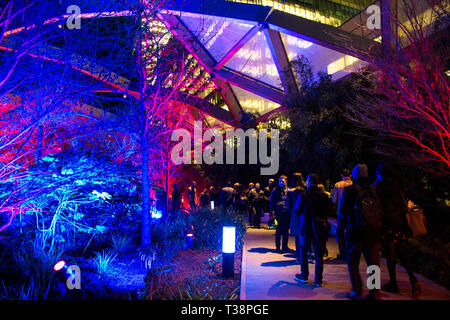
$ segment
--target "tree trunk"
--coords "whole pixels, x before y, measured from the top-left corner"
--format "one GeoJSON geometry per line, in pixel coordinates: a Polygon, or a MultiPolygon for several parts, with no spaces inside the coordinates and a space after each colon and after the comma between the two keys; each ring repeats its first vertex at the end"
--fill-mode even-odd
{"type": "Polygon", "coordinates": [[[149,172],[149,153],[148,148],[147,137],[141,137],[141,153],[142,161],[141,159],[142,183],[142,231],[141,246],[147,246],[151,244],[151,224],[150,201],[150,195],[149,172]]]}

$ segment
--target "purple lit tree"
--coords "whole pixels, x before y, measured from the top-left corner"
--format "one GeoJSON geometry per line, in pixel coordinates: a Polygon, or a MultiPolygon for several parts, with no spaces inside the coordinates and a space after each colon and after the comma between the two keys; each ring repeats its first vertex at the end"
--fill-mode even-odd
{"type": "Polygon", "coordinates": [[[391,32],[384,35],[382,50],[372,60],[368,70],[363,75],[370,85],[369,88],[361,88],[361,94],[347,107],[347,117],[355,124],[378,131],[382,137],[378,140],[378,152],[389,156],[403,163],[408,163],[440,176],[448,176],[450,172],[450,98],[448,64],[449,60],[448,31],[448,1],[429,0],[429,1],[400,1],[398,16],[390,18],[391,32]]]}

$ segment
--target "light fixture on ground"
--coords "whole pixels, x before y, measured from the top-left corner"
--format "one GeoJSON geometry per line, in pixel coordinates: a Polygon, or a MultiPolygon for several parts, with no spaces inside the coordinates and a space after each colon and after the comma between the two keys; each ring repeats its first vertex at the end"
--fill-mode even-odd
{"type": "Polygon", "coordinates": [[[80,281],[80,268],[76,265],[72,265],[68,266],[66,262],[63,260],[59,260],[53,267],[53,269],[56,273],[61,282],[65,282],[67,287],[71,290],[74,289],[79,289],[81,288],[80,281]]]}
{"type": "Polygon", "coordinates": [[[186,235],[186,248],[193,248],[193,241],[194,237],[193,233],[189,233],[187,234],[186,235]]]}
{"type": "Polygon", "coordinates": [[[211,210],[214,210],[214,201],[212,201],[210,202],[211,206],[211,210]]]}
{"type": "Polygon", "coordinates": [[[234,266],[235,244],[235,235],[236,231],[235,227],[229,226],[223,226],[222,253],[223,259],[222,264],[222,277],[234,277],[234,266]]]}

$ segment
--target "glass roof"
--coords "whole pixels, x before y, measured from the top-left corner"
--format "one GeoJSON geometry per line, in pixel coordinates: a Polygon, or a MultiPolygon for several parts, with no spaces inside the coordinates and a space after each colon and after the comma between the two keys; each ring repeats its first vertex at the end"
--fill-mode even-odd
{"type": "MultiPolygon", "coordinates": [[[[234,52],[233,48],[257,23],[236,19],[212,16],[195,13],[176,13],[184,24],[214,59],[217,64],[225,57],[231,57],[223,66],[247,77],[262,82],[284,92],[284,87],[273,56],[266,38],[265,34],[262,30],[258,32],[239,49],[234,52]]],[[[303,55],[310,61],[314,74],[322,71],[332,75],[333,80],[337,80],[357,70],[367,63],[345,54],[305,40],[301,38],[281,33],[281,38],[289,60],[292,61],[298,57],[303,55]]],[[[238,0],[234,2],[243,2],[264,5],[274,5],[276,9],[291,13],[293,9],[295,14],[313,20],[335,26],[341,25],[345,19],[349,19],[360,12],[360,8],[366,8],[368,0],[362,0],[353,6],[348,5],[353,1],[343,0],[321,0],[321,10],[316,10],[315,15],[309,16],[306,7],[316,5],[316,1],[286,1],[286,7],[281,7],[280,1],[264,0],[238,0]],[[340,5],[341,9],[345,7],[346,13],[338,17],[330,15],[334,7],[340,5]],[[327,16],[326,20],[321,19],[323,14],[327,16]],[[339,17],[340,23],[335,22],[339,17]]],[[[245,112],[263,115],[279,107],[279,104],[264,98],[249,90],[255,90],[249,86],[248,90],[236,86],[230,81],[233,92],[245,112]]]]}
{"type": "Polygon", "coordinates": [[[280,105],[276,103],[261,97],[246,90],[240,88],[236,86],[232,86],[232,89],[244,111],[250,113],[257,114],[260,116],[265,114],[275,109],[280,107],[280,105]]]}
{"type": "Polygon", "coordinates": [[[366,8],[374,2],[374,0],[227,0],[225,1],[251,4],[272,7],[275,9],[310,20],[333,26],[338,27],[346,21],[350,19],[366,8]]]}
{"type": "Polygon", "coordinates": [[[245,44],[225,66],[246,75],[275,87],[282,89],[281,81],[269,47],[263,32],[259,31],[247,44],[245,44]]]}
{"type": "Polygon", "coordinates": [[[188,13],[183,13],[180,17],[183,22],[210,53],[216,61],[220,61],[229,50],[254,26],[251,23],[229,18],[224,18],[188,13]]]}
{"type": "Polygon", "coordinates": [[[334,81],[362,67],[365,63],[357,58],[341,53],[299,38],[284,34],[281,35],[286,48],[289,59],[291,61],[302,55],[306,57],[311,62],[311,66],[314,74],[316,74],[320,71],[326,72],[332,76],[334,81]]]}

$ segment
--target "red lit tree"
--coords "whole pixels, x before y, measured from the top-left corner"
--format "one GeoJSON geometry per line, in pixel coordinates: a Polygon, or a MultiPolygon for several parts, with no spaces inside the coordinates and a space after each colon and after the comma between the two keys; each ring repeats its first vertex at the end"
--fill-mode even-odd
{"type": "Polygon", "coordinates": [[[381,137],[378,141],[377,148],[379,152],[394,158],[398,161],[411,164],[438,175],[450,175],[450,99],[448,65],[449,50],[448,43],[448,1],[431,0],[424,6],[425,1],[401,1],[398,14],[391,19],[392,30],[397,31],[390,34],[392,41],[384,38],[382,51],[377,53],[363,75],[369,83],[369,88],[361,88],[361,94],[347,107],[347,115],[354,123],[378,131],[381,137]]]}

